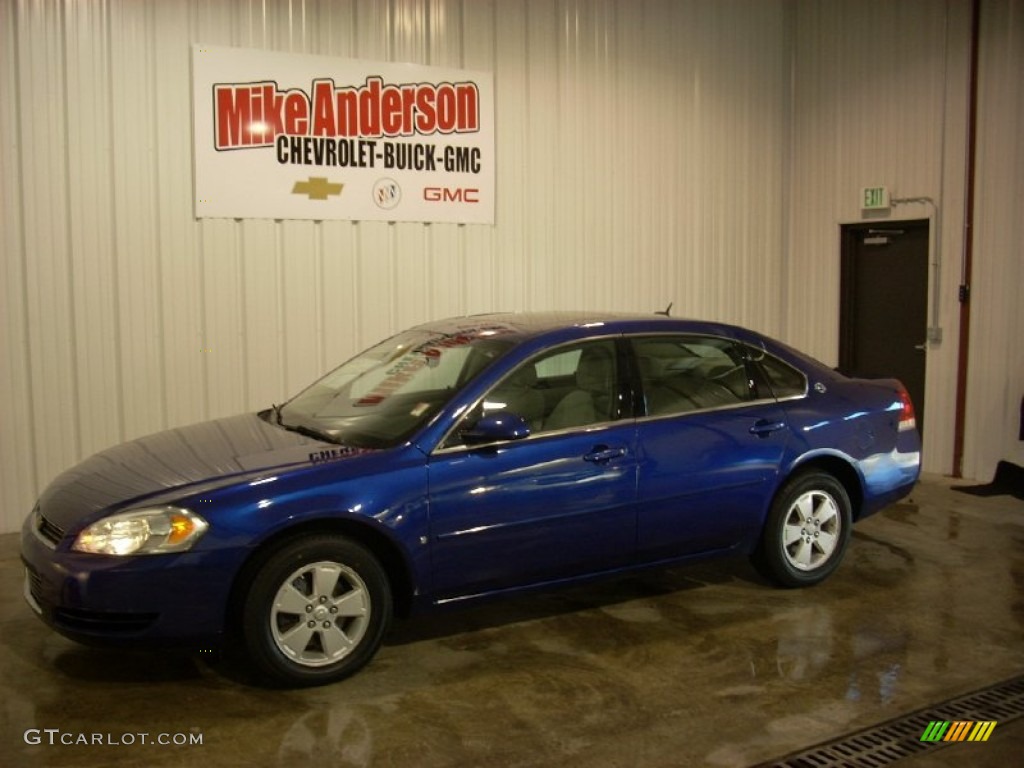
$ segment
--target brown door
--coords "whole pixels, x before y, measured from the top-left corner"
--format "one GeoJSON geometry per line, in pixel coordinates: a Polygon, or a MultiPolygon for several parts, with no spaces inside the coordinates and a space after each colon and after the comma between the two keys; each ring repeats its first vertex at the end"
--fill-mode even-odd
{"type": "Polygon", "coordinates": [[[914,402],[919,430],[923,426],[927,327],[929,224],[927,219],[889,223],[846,225],[842,227],[841,266],[840,370],[847,375],[872,378],[894,377],[902,381],[914,402]]]}

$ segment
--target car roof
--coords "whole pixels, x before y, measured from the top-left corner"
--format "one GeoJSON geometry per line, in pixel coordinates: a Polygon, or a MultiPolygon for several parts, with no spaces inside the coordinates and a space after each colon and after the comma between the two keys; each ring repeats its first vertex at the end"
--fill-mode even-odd
{"type": "Polygon", "coordinates": [[[769,352],[805,370],[815,370],[818,376],[834,377],[840,375],[819,360],[771,337],[744,327],[722,322],[672,317],[659,312],[649,314],[591,311],[546,311],[542,312],[512,312],[469,315],[430,322],[420,325],[418,329],[447,336],[461,336],[473,338],[499,337],[516,345],[532,349],[549,344],[607,334],[632,333],[688,333],[726,337],[765,348],[769,352]]]}
{"type": "Polygon", "coordinates": [[[665,332],[669,331],[736,334],[743,330],[734,326],[706,321],[670,317],[655,313],[647,314],[586,311],[548,311],[534,312],[489,313],[444,319],[423,324],[419,329],[450,335],[464,334],[474,336],[500,335],[510,340],[516,337],[521,341],[571,329],[592,329],[605,326],[608,332],[665,332]]]}

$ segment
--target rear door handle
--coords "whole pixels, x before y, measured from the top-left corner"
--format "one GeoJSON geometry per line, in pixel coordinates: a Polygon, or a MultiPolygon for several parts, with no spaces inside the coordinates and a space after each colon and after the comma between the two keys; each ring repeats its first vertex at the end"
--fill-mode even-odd
{"type": "Polygon", "coordinates": [[[596,446],[591,452],[583,456],[583,460],[594,463],[603,463],[625,455],[625,448],[621,447],[596,446]]]}
{"type": "Polygon", "coordinates": [[[750,428],[749,432],[760,437],[766,437],[772,433],[786,428],[785,422],[766,419],[759,420],[750,428]]]}

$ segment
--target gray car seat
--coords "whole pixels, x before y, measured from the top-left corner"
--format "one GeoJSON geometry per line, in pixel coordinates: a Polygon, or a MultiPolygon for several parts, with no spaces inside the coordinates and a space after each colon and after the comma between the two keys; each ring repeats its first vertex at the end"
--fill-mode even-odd
{"type": "Polygon", "coordinates": [[[612,416],[613,394],[615,370],[614,360],[611,348],[600,346],[590,346],[583,350],[576,371],[576,388],[563,397],[556,405],[544,424],[545,430],[554,430],[586,425],[610,420],[612,416]]]}

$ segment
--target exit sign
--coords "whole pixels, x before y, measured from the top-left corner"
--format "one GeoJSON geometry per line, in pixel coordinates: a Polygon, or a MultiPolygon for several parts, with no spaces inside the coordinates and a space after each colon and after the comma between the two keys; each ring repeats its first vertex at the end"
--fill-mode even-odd
{"type": "Polygon", "coordinates": [[[882,186],[878,187],[868,187],[862,188],[861,201],[861,208],[865,210],[888,209],[890,206],[889,193],[887,187],[882,186]]]}

